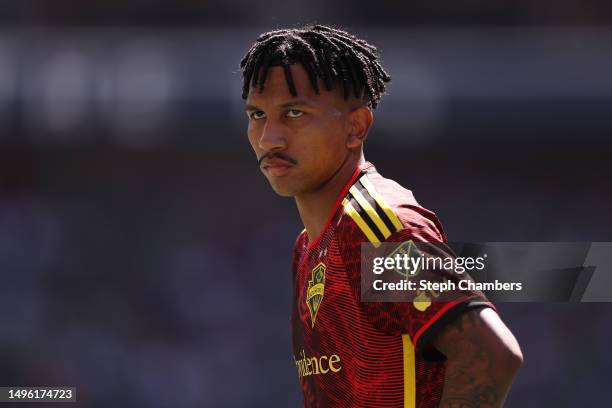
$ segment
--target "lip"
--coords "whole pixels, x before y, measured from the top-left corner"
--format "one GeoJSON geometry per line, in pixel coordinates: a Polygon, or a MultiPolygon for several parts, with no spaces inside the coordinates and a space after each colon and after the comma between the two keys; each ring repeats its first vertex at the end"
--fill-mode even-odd
{"type": "Polygon", "coordinates": [[[283,160],[273,159],[263,161],[262,165],[262,169],[269,175],[275,177],[285,176],[293,165],[283,160]]]}

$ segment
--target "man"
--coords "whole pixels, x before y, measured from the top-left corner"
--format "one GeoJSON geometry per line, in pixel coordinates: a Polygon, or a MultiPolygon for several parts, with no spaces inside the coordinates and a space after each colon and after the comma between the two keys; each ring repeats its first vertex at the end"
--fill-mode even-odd
{"type": "Polygon", "coordinates": [[[320,25],[297,29],[278,30],[262,34],[241,61],[248,121],[248,137],[263,173],[277,194],[294,198],[305,229],[298,235],[293,256],[294,302],[292,316],[294,356],[306,407],[500,407],[522,362],[522,354],[514,337],[482,294],[474,292],[462,293],[452,302],[436,302],[422,306],[417,303],[361,302],[360,252],[362,242],[379,245],[383,242],[446,242],[446,237],[436,216],[416,203],[411,192],[379,174],[373,165],[364,159],[363,146],[373,121],[373,114],[390,78],[378,61],[377,49],[344,31],[320,25]]]}

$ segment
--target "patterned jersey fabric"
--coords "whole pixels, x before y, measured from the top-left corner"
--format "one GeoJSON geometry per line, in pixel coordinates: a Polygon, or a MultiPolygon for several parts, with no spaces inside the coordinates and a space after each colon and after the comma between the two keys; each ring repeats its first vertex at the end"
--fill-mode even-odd
{"type": "Polygon", "coordinates": [[[361,243],[401,242],[446,243],[446,237],[436,215],[418,205],[411,192],[393,181],[382,177],[370,162],[358,167],[341,193],[321,235],[311,242],[305,231],[298,236],[293,253],[293,269],[294,299],[291,319],[292,325],[294,360],[303,392],[305,407],[437,407],[444,386],[445,358],[430,343],[432,336],[446,323],[465,311],[479,307],[494,307],[481,292],[459,291],[449,300],[417,304],[417,302],[361,302],[361,243]]]}

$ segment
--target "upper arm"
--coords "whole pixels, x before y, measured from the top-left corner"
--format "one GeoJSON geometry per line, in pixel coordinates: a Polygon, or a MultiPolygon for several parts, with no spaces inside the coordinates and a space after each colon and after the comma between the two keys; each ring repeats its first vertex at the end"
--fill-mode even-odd
{"type": "Polygon", "coordinates": [[[445,326],[433,339],[433,345],[446,355],[445,383],[439,407],[478,407],[497,408],[502,407],[515,376],[522,363],[522,354],[515,338],[493,309],[483,308],[462,314],[453,322],[445,326]]]}
{"type": "Polygon", "coordinates": [[[522,363],[523,357],[519,344],[512,333],[493,309],[486,307],[466,312],[442,328],[432,340],[432,345],[439,351],[446,356],[449,362],[460,358],[467,359],[481,365],[483,369],[494,369],[511,368],[522,363]]]}
{"type": "MultiPolygon", "coordinates": [[[[375,257],[386,257],[401,253],[416,259],[435,258],[453,258],[452,249],[424,222],[395,232],[385,240],[385,244],[378,247],[367,247],[368,251],[362,252],[361,245],[354,235],[359,233],[359,228],[354,222],[346,223],[340,230],[339,240],[341,258],[350,260],[355,259],[361,262],[345,262],[345,269],[356,298],[366,317],[377,329],[390,334],[408,334],[413,344],[420,352],[430,348],[432,337],[443,327],[457,316],[471,310],[485,306],[494,307],[480,291],[455,289],[440,291],[428,289],[376,291],[373,284],[376,279],[382,282],[396,283],[408,279],[416,284],[420,281],[439,282],[451,281],[455,283],[464,276],[442,268],[421,268],[411,277],[407,278],[404,274],[388,269],[381,274],[368,273],[362,276],[362,266],[369,272],[375,257]]],[[[428,353],[422,355],[426,359],[439,357],[428,353]]]]}

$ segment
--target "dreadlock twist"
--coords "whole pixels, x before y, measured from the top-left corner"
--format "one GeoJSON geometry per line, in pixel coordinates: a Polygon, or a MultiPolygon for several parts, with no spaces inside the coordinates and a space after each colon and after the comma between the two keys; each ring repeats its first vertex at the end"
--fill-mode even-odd
{"type": "Polygon", "coordinates": [[[319,93],[318,77],[328,91],[332,90],[336,83],[341,83],[345,100],[351,93],[357,98],[367,98],[368,105],[375,109],[386,88],[385,83],[390,82],[390,77],[379,63],[377,49],[363,40],[357,38],[351,34],[341,30],[322,25],[310,25],[302,28],[274,30],[260,35],[255,43],[239,63],[243,76],[243,85],[242,98],[247,99],[251,87],[258,88],[261,93],[270,67],[282,65],[290,93],[295,97],[297,93],[289,65],[300,63],[305,68],[315,93],[319,93]]]}

